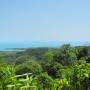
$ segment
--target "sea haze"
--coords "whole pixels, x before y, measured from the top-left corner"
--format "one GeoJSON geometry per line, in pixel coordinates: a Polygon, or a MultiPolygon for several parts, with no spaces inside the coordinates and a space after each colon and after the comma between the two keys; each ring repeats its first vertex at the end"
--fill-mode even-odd
{"type": "Polygon", "coordinates": [[[84,41],[86,42],[76,41],[77,42],[73,41],[75,42],[71,41],[67,42],[68,41],[32,41],[34,42],[30,42],[26,43],[27,42],[23,43],[0,43],[0,51],[5,51],[6,50],[7,51],[11,49],[15,50],[18,49],[28,48],[32,48],[36,47],[34,48],[39,47],[58,47],[64,44],[70,44],[74,46],[90,46],[90,42],[86,41],[88,42],[84,41]]]}

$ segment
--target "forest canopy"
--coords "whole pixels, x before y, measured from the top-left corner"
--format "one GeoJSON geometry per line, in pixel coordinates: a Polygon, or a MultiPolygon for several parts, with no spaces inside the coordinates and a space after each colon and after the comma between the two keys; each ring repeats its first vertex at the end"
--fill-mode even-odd
{"type": "Polygon", "coordinates": [[[15,52],[0,52],[0,90],[38,90],[90,90],[90,46],[80,46],[76,47],[72,46],[69,44],[65,44],[58,48],[33,48],[27,49],[23,51],[15,52]],[[25,75],[27,76],[25,80],[25,76],[22,78],[12,78],[16,76],[16,77],[19,75],[25,75]],[[30,73],[32,74],[28,76],[28,73],[30,73]]]}

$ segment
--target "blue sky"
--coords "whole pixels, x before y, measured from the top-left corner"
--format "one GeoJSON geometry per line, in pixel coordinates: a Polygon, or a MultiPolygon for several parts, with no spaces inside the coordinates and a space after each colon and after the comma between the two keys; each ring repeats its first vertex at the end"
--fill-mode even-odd
{"type": "Polygon", "coordinates": [[[0,0],[0,43],[9,43],[20,42],[24,42],[39,41],[37,40],[44,41],[90,41],[90,0],[0,0]]]}

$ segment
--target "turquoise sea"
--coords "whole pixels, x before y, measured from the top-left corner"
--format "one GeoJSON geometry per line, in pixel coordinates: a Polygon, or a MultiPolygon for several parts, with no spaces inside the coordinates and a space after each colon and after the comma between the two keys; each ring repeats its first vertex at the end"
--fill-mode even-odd
{"type": "Polygon", "coordinates": [[[0,43],[0,51],[8,50],[14,48],[28,48],[41,47],[59,47],[64,44],[70,44],[74,46],[90,46],[90,42],[85,42],[87,41],[83,42],[77,41],[76,42],[70,41],[32,41],[34,42],[30,42],[16,43],[0,43]]]}

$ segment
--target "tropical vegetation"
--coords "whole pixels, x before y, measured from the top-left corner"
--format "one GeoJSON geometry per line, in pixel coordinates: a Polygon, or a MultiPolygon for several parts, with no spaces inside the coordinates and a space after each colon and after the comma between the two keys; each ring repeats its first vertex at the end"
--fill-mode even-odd
{"type": "Polygon", "coordinates": [[[56,48],[34,48],[26,49],[23,51],[18,51],[4,52],[0,52],[0,90],[90,90],[90,46],[77,46],[79,47],[72,46],[69,44],[65,44],[60,47],[56,48]]]}

